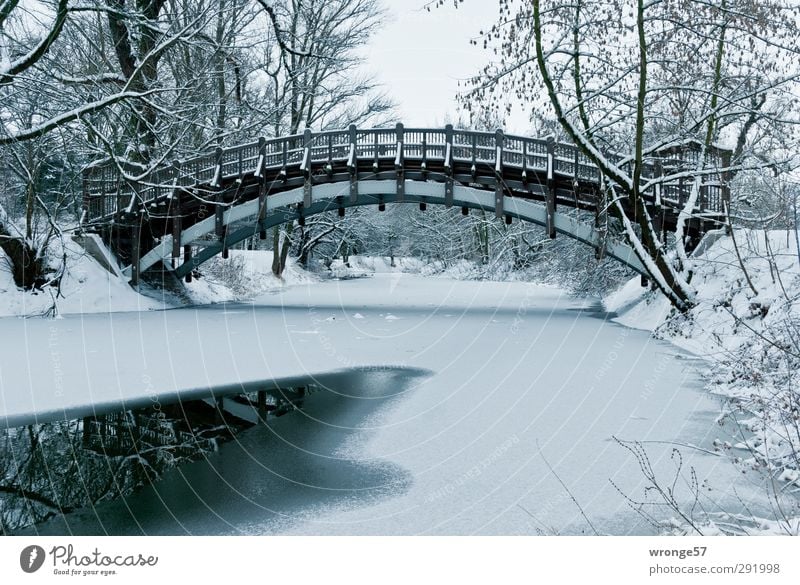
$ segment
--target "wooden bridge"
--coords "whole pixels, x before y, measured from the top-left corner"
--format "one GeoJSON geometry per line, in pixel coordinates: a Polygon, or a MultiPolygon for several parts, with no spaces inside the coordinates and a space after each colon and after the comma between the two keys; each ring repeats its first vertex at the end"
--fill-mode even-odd
{"type": "MultiPolygon", "coordinates": [[[[258,233],[263,239],[269,227],[296,220],[303,224],[307,216],[336,210],[341,217],[350,206],[377,205],[382,210],[388,202],[415,202],[424,210],[429,203],[460,207],[465,215],[472,209],[489,210],[510,223],[514,217],[545,226],[551,238],[558,232],[583,242],[645,274],[644,267],[631,247],[605,233],[601,219],[608,206],[605,190],[614,186],[603,178],[599,170],[575,145],[503,134],[458,130],[449,125],[442,129],[411,129],[399,124],[393,129],[360,129],[356,128],[267,139],[164,165],[149,173],[110,162],[91,166],[84,171],[83,226],[99,232],[127,267],[123,270],[135,285],[142,272],[162,262],[179,277],[190,278],[192,269],[217,254],[227,255],[227,248],[258,233]],[[581,221],[576,213],[563,213],[565,207],[594,213],[595,221],[581,221]]],[[[730,152],[713,147],[699,166],[700,143],[690,142],[657,152],[646,160],[643,176],[648,211],[660,233],[675,230],[678,216],[689,196],[697,169],[724,169],[729,167],[730,152]]],[[[685,227],[690,249],[704,233],[720,224],[729,193],[725,174],[705,171],[697,203],[685,227]]],[[[630,170],[632,161],[611,154],[607,157],[621,168],[630,170]]],[[[625,214],[634,220],[640,212],[624,201],[625,214]]]]}

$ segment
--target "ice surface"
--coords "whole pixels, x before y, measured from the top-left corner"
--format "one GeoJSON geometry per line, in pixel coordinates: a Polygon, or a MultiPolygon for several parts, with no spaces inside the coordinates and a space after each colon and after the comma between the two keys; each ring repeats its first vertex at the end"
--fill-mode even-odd
{"type": "MultiPolygon", "coordinates": [[[[577,500],[600,533],[650,533],[611,482],[632,497],[643,497],[643,479],[635,460],[611,438],[645,441],[658,476],[671,483],[675,468],[672,440],[709,447],[715,436],[716,403],[698,389],[692,360],[678,359],[675,348],[612,322],[590,305],[554,290],[523,283],[462,282],[392,273],[364,279],[297,286],[247,304],[124,315],[72,317],[53,322],[11,321],[22,339],[2,371],[4,409],[22,411],[36,404],[143,400],[173,388],[190,389],[277,377],[310,376],[328,389],[308,396],[304,409],[245,433],[205,460],[189,464],[134,496],[60,519],[36,530],[55,533],[214,534],[516,534],[592,532],[572,498],[577,500]],[[60,396],[55,396],[52,346],[60,352],[60,396]],[[37,354],[36,367],[23,367],[37,354]]],[[[701,496],[735,503],[731,485],[746,499],[750,493],[726,459],[684,448],[685,466],[695,466],[701,481],[710,477],[713,490],[701,496]]],[[[679,498],[689,498],[684,482],[678,481],[679,498]]]]}

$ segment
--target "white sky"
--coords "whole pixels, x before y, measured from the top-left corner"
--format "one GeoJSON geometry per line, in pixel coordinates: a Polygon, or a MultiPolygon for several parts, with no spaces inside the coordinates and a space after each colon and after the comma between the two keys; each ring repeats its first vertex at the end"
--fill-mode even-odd
{"type": "MultiPolygon", "coordinates": [[[[451,0],[447,0],[444,6],[426,11],[423,7],[427,0],[384,0],[390,16],[383,29],[376,35],[369,48],[368,67],[384,85],[398,106],[399,118],[408,126],[444,126],[446,118],[457,119],[455,95],[459,90],[458,83],[477,73],[489,60],[489,51],[483,49],[481,42],[477,47],[468,42],[496,21],[498,10],[497,0],[467,0],[456,10],[451,0]]],[[[508,131],[522,132],[527,125],[526,120],[519,116],[510,121],[508,131]]]]}

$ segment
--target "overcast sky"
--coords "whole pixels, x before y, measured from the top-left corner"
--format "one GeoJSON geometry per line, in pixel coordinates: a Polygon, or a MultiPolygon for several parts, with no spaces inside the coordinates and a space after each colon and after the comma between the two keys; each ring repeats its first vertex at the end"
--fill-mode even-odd
{"type": "MultiPolygon", "coordinates": [[[[391,16],[384,27],[375,37],[369,50],[368,66],[385,86],[397,104],[401,120],[407,125],[432,126],[444,125],[446,117],[456,118],[456,102],[454,98],[459,89],[458,83],[477,73],[488,60],[489,53],[480,46],[472,46],[469,41],[495,22],[498,12],[498,0],[466,0],[457,10],[449,0],[441,7],[424,10],[425,0],[384,0],[391,16]]],[[[509,125],[508,131],[523,131],[526,125],[524,119],[514,119],[509,125]]]]}

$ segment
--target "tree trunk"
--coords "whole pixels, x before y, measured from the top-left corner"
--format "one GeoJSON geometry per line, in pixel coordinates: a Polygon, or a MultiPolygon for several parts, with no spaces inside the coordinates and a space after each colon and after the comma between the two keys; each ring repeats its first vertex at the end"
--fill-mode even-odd
{"type": "Polygon", "coordinates": [[[31,246],[29,242],[21,238],[10,235],[4,226],[0,223],[0,247],[6,255],[11,265],[13,279],[16,285],[26,290],[31,290],[40,282],[44,265],[42,259],[37,257],[36,249],[31,246]]]}
{"type": "Polygon", "coordinates": [[[291,235],[293,228],[293,223],[288,223],[283,231],[280,226],[276,226],[273,231],[273,254],[272,271],[274,275],[280,277],[285,269],[291,244],[291,235]]]}

